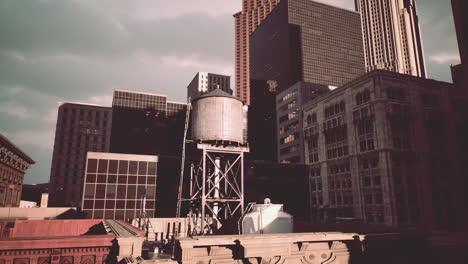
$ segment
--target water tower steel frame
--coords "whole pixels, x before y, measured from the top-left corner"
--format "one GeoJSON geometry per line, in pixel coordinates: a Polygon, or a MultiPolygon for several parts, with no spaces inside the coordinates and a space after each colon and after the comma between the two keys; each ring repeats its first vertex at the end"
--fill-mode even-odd
{"type": "Polygon", "coordinates": [[[201,151],[201,155],[200,159],[196,164],[192,163],[190,170],[190,209],[189,215],[191,224],[189,228],[190,235],[213,234],[224,224],[228,221],[237,219],[244,211],[244,153],[249,151],[249,147],[236,146],[228,145],[228,146],[203,143],[197,143],[197,149],[201,151]]]}

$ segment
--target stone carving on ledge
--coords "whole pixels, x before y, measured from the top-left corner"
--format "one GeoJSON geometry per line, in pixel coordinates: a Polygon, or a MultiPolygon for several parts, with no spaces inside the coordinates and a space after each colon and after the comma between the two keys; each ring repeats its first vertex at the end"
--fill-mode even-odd
{"type": "Polygon", "coordinates": [[[342,264],[349,263],[351,251],[349,246],[354,244],[358,234],[330,233],[304,233],[296,234],[293,233],[289,234],[250,235],[228,236],[212,236],[188,238],[179,239],[180,247],[180,260],[181,264],[342,264]]]}

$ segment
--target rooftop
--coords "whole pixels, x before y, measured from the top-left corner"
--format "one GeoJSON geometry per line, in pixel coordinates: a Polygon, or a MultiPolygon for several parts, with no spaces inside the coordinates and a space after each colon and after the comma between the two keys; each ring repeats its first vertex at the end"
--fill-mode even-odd
{"type": "Polygon", "coordinates": [[[0,133],[0,143],[5,144],[8,149],[16,154],[26,161],[30,164],[35,164],[35,162],[30,156],[25,153],[18,147],[9,140],[4,136],[0,133]]]}

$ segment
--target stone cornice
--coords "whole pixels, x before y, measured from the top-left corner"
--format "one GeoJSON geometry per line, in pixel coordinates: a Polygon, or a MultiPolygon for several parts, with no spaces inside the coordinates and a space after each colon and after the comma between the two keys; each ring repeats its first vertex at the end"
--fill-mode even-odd
{"type": "Polygon", "coordinates": [[[0,163],[12,168],[23,173],[24,173],[29,169],[30,165],[30,163],[13,152],[9,150],[6,146],[0,145],[0,163]]]}

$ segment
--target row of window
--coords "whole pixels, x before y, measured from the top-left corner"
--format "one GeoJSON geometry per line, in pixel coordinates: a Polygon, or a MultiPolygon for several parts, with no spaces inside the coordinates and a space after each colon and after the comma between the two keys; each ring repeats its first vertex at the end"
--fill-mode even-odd
{"type": "MultiPolygon", "coordinates": [[[[84,199],[116,199],[129,200],[142,199],[145,194],[147,199],[155,199],[156,186],[136,185],[131,185],[101,184],[92,184],[86,183],[84,191],[84,199]]],[[[84,208],[88,209],[91,207],[86,207],[84,208]]]]}
{"type": "Polygon", "coordinates": [[[19,173],[14,173],[8,170],[1,168],[0,169],[0,183],[10,184],[14,184],[21,185],[23,182],[23,176],[18,174],[19,173]]]}
{"type": "Polygon", "coordinates": [[[9,206],[14,207],[19,205],[21,197],[21,193],[19,190],[8,188],[1,186],[0,187],[0,206],[9,206]]]}
{"type": "Polygon", "coordinates": [[[325,108],[324,112],[325,116],[325,119],[329,119],[328,118],[337,114],[345,112],[345,105],[344,101],[343,101],[336,103],[325,108]]]}
{"type": "Polygon", "coordinates": [[[142,175],[136,176],[128,175],[130,176],[125,175],[101,174],[92,174],[88,173],[86,176],[86,182],[89,183],[108,183],[131,184],[155,184],[156,182],[156,177],[154,176],[150,176],[142,175]]]}
{"type": "Polygon", "coordinates": [[[347,145],[340,145],[338,146],[337,146],[327,149],[327,159],[333,159],[346,156],[349,155],[349,149],[347,145]]]}
{"type": "Polygon", "coordinates": [[[89,159],[87,165],[87,173],[94,173],[127,174],[152,175],[156,175],[156,169],[157,165],[156,162],[137,161],[117,160],[111,160],[99,159],[101,160],[93,159],[89,159]]]}

